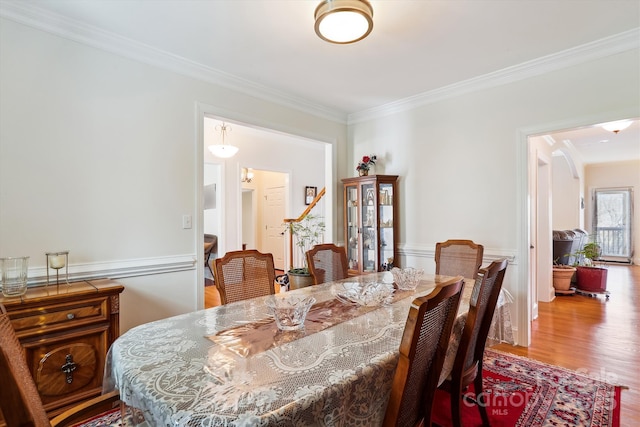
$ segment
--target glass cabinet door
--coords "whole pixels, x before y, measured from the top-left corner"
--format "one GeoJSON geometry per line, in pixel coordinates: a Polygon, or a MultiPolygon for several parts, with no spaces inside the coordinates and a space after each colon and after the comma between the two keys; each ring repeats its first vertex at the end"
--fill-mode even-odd
{"type": "Polygon", "coordinates": [[[378,265],[377,249],[378,245],[377,224],[376,193],[375,182],[366,182],[361,184],[361,192],[362,202],[360,211],[362,226],[361,234],[362,248],[362,264],[361,268],[363,272],[373,272],[377,271],[378,265]]]}
{"type": "Polygon", "coordinates": [[[358,260],[360,259],[359,254],[359,229],[358,206],[358,187],[355,185],[345,186],[346,219],[346,248],[348,264],[350,270],[359,270],[358,260]]]}
{"type": "Polygon", "coordinates": [[[395,240],[394,231],[394,217],[393,184],[389,183],[380,183],[379,188],[379,230],[380,234],[379,239],[380,250],[379,269],[384,270],[389,269],[394,263],[394,244],[395,240]]]}

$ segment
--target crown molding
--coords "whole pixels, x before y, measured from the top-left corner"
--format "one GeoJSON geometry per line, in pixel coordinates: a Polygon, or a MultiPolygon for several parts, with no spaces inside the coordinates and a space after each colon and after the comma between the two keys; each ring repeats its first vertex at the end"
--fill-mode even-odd
{"type": "Polygon", "coordinates": [[[77,42],[121,56],[213,84],[257,98],[339,123],[346,124],[348,114],[309,101],[218,70],[119,35],[73,20],[26,3],[9,2],[1,1],[0,6],[0,17],[77,42]]]}
{"type": "Polygon", "coordinates": [[[487,74],[422,93],[366,110],[349,114],[314,103],[302,98],[291,95],[186,59],[150,46],[44,10],[31,4],[1,1],[0,6],[0,17],[8,19],[55,35],[144,63],[216,85],[260,99],[343,124],[354,124],[413,109],[429,104],[468,93],[514,82],[640,47],[640,27],[625,32],[487,74]]]}
{"type": "Polygon", "coordinates": [[[347,125],[362,122],[417,108],[429,104],[468,93],[518,81],[619,53],[640,48],[640,27],[631,30],[543,57],[470,79],[422,93],[377,107],[348,115],[347,125]]]}

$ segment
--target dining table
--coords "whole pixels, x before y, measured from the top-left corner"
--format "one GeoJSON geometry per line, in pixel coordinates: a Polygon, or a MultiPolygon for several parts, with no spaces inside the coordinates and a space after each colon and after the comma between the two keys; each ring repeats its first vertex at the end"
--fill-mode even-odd
{"type": "MultiPolygon", "coordinates": [[[[109,349],[105,371],[104,390],[118,389],[123,402],[141,413],[149,426],[377,426],[382,424],[399,355],[399,346],[412,302],[417,297],[429,294],[437,285],[455,281],[454,277],[423,274],[415,290],[395,290],[390,301],[374,306],[353,306],[336,297],[336,288],[350,281],[360,284],[393,283],[390,272],[378,272],[285,292],[286,297],[314,297],[315,302],[307,315],[304,328],[296,331],[279,331],[265,303],[268,297],[260,297],[175,316],[134,327],[119,337],[109,349]]],[[[473,282],[466,280],[455,324],[460,332],[469,306],[473,282]]],[[[447,357],[456,357],[453,349],[447,357]]]]}

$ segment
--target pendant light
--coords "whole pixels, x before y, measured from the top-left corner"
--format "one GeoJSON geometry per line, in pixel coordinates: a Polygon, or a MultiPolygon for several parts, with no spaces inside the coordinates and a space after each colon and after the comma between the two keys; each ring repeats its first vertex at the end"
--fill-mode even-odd
{"type": "Polygon", "coordinates": [[[620,120],[618,121],[610,122],[599,125],[606,130],[607,130],[616,134],[630,126],[632,122],[628,120],[620,120]]]}
{"type": "Polygon", "coordinates": [[[213,155],[220,158],[229,158],[234,156],[239,150],[239,148],[225,143],[225,137],[227,131],[231,131],[231,127],[227,125],[223,121],[222,125],[218,125],[214,128],[220,131],[221,134],[222,144],[211,145],[207,147],[213,155]]]}

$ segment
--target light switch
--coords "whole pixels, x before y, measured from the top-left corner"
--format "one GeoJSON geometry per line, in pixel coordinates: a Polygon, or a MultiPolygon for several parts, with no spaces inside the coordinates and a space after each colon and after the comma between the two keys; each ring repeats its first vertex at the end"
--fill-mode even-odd
{"type": "Polygon", "coordinates": [[[192,227],[192,219],[191,215],[183,215],[182,220],[182,228],[185,229],[191,229],[192,227]]]}

